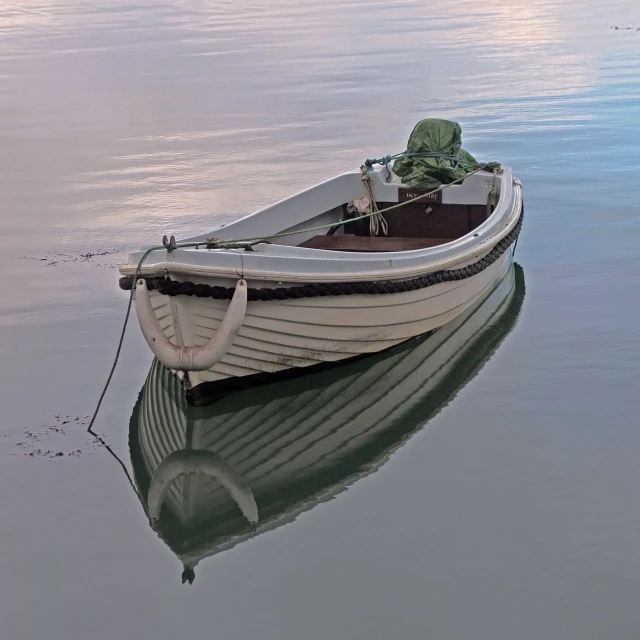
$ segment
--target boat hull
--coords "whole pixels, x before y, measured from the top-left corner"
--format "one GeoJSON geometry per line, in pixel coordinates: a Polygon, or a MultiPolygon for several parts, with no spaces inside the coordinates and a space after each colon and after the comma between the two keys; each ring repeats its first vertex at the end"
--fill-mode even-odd
{"type": "MultiPolygon", "coordinates": [[[[214,393],[214,383],[234,378],[245,378],[340,361],[382,351],[443,326],[468,309],[504,275],[512,262],[512,247],[496,261],[477,275],[461,280],[441,283],[422,289],[402,293],[333,296],[273,301],[249,301],[241,328],[223,357],[211,369],[179,375],[192,396],[206,402],[208,388],[214,393]]],[[[228,301],[186,296],[166,296],[152,290],[150,298],[158,323],[169,340],[177,345],[203,346],[212,338],[222,322],[229,305],[228,301]]],[[[248,280],[249,287],[256,285],[248,280]]]]}

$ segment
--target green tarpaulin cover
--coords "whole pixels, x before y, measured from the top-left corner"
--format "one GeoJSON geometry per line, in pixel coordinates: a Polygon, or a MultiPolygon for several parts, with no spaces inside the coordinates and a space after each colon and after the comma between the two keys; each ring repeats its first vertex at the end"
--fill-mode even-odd
{"type": "Polygon", "coordinates": [[[439,157],[407,157],[396,160],[393,166],[393,171],[401,178],[402,182],[422,190],[429,191],[437,188],[442,184],[448,184],[453,181],[462,178],[466,174],[479,166],[475,159],[467,152],[461,148],[461,128],[459,123],[441,119],[426,119],[419,122],[414,128],[410,136],[407,146],[407,153],[432,153],[444,156],[456,156],[457,160],[453,158],[439,157]]]}

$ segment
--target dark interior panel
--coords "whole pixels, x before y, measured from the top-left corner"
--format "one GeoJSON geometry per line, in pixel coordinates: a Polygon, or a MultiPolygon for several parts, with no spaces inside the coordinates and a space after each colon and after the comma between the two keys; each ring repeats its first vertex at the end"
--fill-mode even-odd
{"type": "MultiPolygon", "coordinates": [[[[487,219],[487,205],[444,204],[440,202],[417,202],[406,204],[402,207],[384,214],[388,227],[388,236],[369,237],[369,219],[365,218],[345,223],[343,235],[318,235],[302,243],[302,247],[340,251],[377,252],[382,251],[405,251],[436,246],[452,241],[471,232],[487,219]]],[[[378,209],[383,210],[398,203],[378,202],[378,209]]],[[[347,209],[345,204],[344,215],[348,217],[347,209]]]]}

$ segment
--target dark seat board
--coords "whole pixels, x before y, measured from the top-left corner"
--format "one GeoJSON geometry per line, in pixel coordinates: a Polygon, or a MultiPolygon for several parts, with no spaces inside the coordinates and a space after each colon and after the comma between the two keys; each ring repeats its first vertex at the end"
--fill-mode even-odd
{"type": "Polygon", "coordinates": [[[361,252],[390,252],[407,251],[437,246],[453,241],[453,238],[418,238],[396,237],[373,237],[349,235],[318,235],[300,244],[300,247],[338,251],[361,252]]]}

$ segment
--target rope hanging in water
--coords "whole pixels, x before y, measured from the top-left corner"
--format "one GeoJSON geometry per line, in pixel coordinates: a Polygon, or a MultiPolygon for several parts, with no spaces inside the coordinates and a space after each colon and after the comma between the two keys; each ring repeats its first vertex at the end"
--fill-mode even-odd
{"type": "MultiPolygon", "coordinates": [[[[96,406],[95,410],[89,423],[87,430],[92,433],[92,428],[97,416],[107,390],[109,386],[117,365],[121,351],[128,322],[133,302],[135,287],[132,287],[125,316],[123,327],[120,336],[113,364],[96,406]]],[[[150,253],[156,250],[164,249],[164,246],[155,246],[148,249],[142,257],[137,266],[133,282],[137,281],[142,265],[150,253]]]]}

